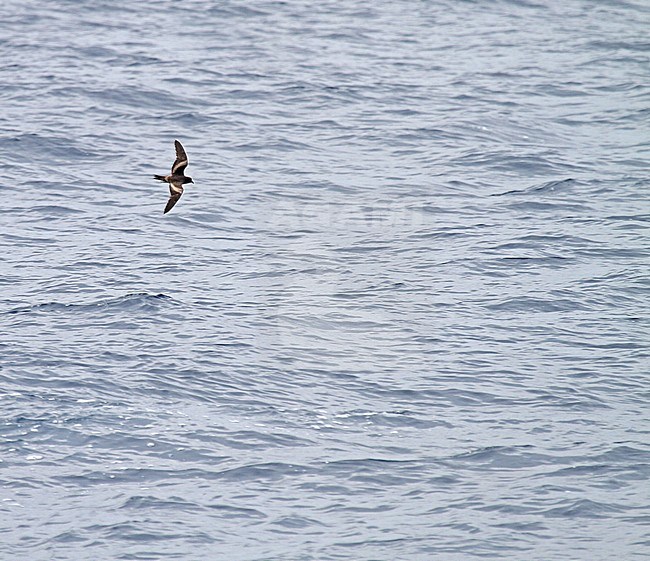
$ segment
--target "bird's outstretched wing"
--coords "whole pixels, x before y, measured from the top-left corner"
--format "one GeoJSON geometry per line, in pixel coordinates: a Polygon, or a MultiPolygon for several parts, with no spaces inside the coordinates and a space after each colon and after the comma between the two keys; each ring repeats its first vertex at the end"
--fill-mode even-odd
{"type": "Polygon", "coordinates": [[[176,159],[171,169],[172,175],[184,175],[184,171],[188,164],[188,159],[185,151],[183,147],[179,141],[175,139],[176,159]]]}
{"type": "Polygon", "coordinates": [[[180,198],[183,193],[183,186],[177,185],[170,183],[170,197],[164,210],[163,214],[168,213],[175,205],[180,198]]]}

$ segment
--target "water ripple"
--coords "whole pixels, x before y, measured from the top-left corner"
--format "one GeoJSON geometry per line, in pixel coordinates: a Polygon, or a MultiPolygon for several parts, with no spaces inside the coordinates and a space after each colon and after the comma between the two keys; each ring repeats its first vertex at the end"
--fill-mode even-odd
{"type": "Polygon", "coordinates": [[[648,6],[632,1],[549,3],[521,0],[496,2],[258,2],[186,0],[7,2],[0,23],[1,72],[0,107],[3,209],[0,215],[0,388],[3,484],[0,559],[230,559],[241,561],[504,559],[599,561],[648,557],[648,322],[647,32],[648,6]],[[169,189],[150,177],[170,169],[176,137],[185,144],[193,181],[172,213],[162,215],[169,189]]]}

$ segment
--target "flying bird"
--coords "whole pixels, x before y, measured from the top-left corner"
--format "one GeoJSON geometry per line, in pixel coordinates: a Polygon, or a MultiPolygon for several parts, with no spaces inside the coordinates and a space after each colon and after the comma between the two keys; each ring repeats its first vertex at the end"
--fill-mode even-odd
{"type": "Polygon", "coordinates": [[[168,213],[175,205],[180,198],[184,190],[183,185],[189,183],[194,183],[192,178],[184,175],[184,171],[188,164],[188,158],[184,149],[179,141],[175,139],[176,158],[172,166],[170,174],[165,176],[159,175],[153,175],[154,179],[169,183],[170,193],[170,197],[164,210],[164,214],[168,213]]]}

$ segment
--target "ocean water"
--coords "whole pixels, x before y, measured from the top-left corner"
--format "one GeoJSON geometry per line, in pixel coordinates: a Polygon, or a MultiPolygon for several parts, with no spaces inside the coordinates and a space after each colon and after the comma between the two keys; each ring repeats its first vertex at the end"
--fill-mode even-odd
{"type": "Polygon", "coordinates": [[[0,155],[2,159],[0,234],[0,560],[459,561],[478,559],[589,561],[650,558],[649,352],[650,88],[650,5],[640,1],[301,1],[7,0],[0,23],[0,155]],[[171,213],[162,215],[169,192],[151,174],[167,172],[174,158],[173,139],[184,142],[194,180],[171,213]]]}

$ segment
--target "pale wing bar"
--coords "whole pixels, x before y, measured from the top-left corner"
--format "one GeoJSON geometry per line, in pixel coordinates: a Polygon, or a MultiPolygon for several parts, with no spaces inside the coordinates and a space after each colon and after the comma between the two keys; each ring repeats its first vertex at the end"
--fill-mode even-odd
{"type": "Polygon", "coordinates": [[[170,197],[164,210],[163,214],[168,213],[175,205],[181,197],[183,193],[183,187],[171,184],[170,185],[170,197]]]}
{"type": "Polygon", "coordinates": [[[188,158],[184,149],[180,142],[177,140],[175,140],[176,158],[171,170],[172,175],[184,175],[184,171],[188,164],[188,158]]]}

